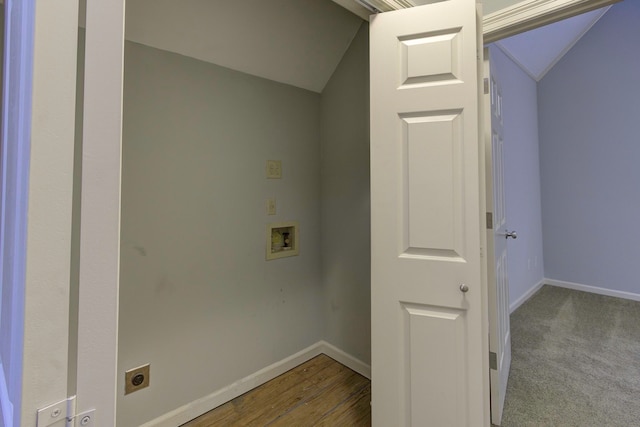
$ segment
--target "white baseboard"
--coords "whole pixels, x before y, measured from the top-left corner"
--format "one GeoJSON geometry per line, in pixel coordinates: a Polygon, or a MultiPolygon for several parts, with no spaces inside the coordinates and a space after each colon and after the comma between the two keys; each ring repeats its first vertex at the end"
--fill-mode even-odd
{"type": "Polygon", "coordinates": [[[174,427],[185,423],[267,382],[305,362],[321,354],[325,354],[330,357],[364,376],[370,379],[371,373],[370,366],[330,344],[324,341],[320,341],[295,354],[273,364],[211,394],[185,405],[146,423],[142,427],[174,427]]]}
{"type": "Polygon", "coordinates": [[[344,365],[363,376],[371,380],[371,366],[341,350],[325,341],[319,341],[323,353],[340,363],[344,365]]]}
{"type": "Polygon", "coordinates": [[[531,288],[524,294],[515,301],[509,305],[509,309],[510,313],[512,313],[530,298],[546,283],[546,279],[543,279],[531,288]]]}
{"type": "Polygon", "coordinates": [[[13,405],[10,400],[8,390],[7,382],[4,373],[4,369],[2,363],[0,363],[0,402],[2,414],[2,425],[8,427],[13,425],[13,405]]]}
{"type": "Polygon", "coordinates": [[[545,283],[549,285],[597,294],[631,300],[640,301],[640,294],[632,293],[624,291],[615,290],[593,286],[570,282],[551,279],[545,279],[545,283]]]}

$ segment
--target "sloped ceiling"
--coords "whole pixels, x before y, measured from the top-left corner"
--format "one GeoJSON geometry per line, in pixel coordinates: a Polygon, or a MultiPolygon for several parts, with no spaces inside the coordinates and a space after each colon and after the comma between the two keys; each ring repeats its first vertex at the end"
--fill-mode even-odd
{"type": "MultiPolygon", "coordinates": [[[[536,81],[540,80],[607,11],[608,7],[580,15],[546,26],[495,42],[498,47],[536,81]]],[[[418,6],[436,2],[441,0],[332,0],[341,4],[361,2],[371,6],[382,12],[409,7],[418,6]]],[[[498,2],[492,0],[491,5],[498,2]]]]}
{"type": "Polygon", "coordinates": [[[541,80],[544,76],[606,12],[609,7],[593,11],[567,19],[495,42],[498,47],[536,81],[541,80]]]}
{"type": "MultiPolygon", "coordinates": [[[[321,92],[346,51],[368,11],[354,0],[162,0],[128,0],[126,11],[126,38],[131,41],[191,57],[243,72],[316,92],[321,92]]],[[[605,12],[606,8],[581,15],[497,42],[498,46],[537,82],[572,47],[605,12]]],[[[434,0],[402,0],[417,4],[429,2],[434,0]]],[[[85,6],[81,0],[81,11],[85,6]]]]}
{"type": "Polygon", "coordinates": [[[349,46],[363,20],[330,0],[241,0],[227,1],[205,0],[128,0],[126,11],[126,38],[131,41],[191,57],[243,72],[317,92],[321,92],[349,46]]]}

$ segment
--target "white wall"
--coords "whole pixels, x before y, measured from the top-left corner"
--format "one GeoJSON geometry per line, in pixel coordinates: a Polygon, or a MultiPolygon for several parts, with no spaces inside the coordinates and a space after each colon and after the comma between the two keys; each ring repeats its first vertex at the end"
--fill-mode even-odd
{"type": "Polygon", "coordinates": [[[77,0],[65,0],[54,4],[47,2],[7,2],[7,55],[3,105],[2,166],[2,232],[2,362],[5,382],[0,385],[0,397],[3,407],[3,426],[35,425],[37,409],[67,396],[67,352],[72,183],[73,129],[75,110],[77,19],[77,0]]]}
{"type": "Polygon", "coordinates": [[[151,387],[124,397],[122,377],[118,389],[118,427],[136,426],[231,384],[322,339],[324,327],[320,273],[320,95],[174,54],[127,42],[125,57],[125,90],[124,103],[119,372],[151,362],[151,387]],[[265,262],[266,223],[293,219],[300,223],[300,256],[265,262]],[[282,159],[283,179],[266,180],[265,171],[267,159],[282,159]],[[270,196],[277,199],[277,216],[267,216],[265,203],[270,196]]]}
{"type": "Polygon", "coordinates": [[[326,322],[325,340],[366,363],[370,363],[371,328],[370,322],[370,208],[369,151],[369,90],[368,25],[362,24],[360,30],[322,93],[321,102],[321,230],[322,280],[326,294],[324,306],[326,322]]]}
{"type": "Polygon", "coordinates": [[[539,83],[538,88],[545,268],[547,278],[640,295],[636,262],[640,257],[640,225],[640,196],[638,192],[640,148],[640,121],[637,116],[640,109],[640,57],[637,52],[640,41],[640,1],[625,1],[614,5],[539,83]]]}
{"type": "MultiPolygon", "coordinates": [[[[19,140],[22,132],[28,132],[30,124],[20,121],[20,86],[16,76],[20,74],[21,66],[31,70],[32,62],[27,54],[27,63],[23,64],[19,61],[10,61],[3,70],[3,92],[7,99],[3,98],[2,151],[0,158],[2,162],[0,181],[2,185],[0,197],[1,210],[0,247],[1,300],[0,323],[0,359],[2,363],[2,378],[5,382],[0,385],[0,396],[3,409],[1,424],[12,427],[20,423],[22,368],[21,357],[23,345],[23,324],[19,320],[23,317],[26,252],[26,235],[27,199],[26,190],[16,191],[21,185],[25,187],[28,180],[28,137],[24,137],[23,144],[11,144],[11,140],[19,140]],[[14,407],[16,414],[14,418],[14,407]]],[[[7,52],[18,52],[22,43],[28,44],[32,39],[24,34],[30,33],[27,28],[23,34],[19,33],[21,16],[17,13],[5,20],[6,25],[13,25],[16,37],[8,39],[7,52]]],[[[23,76],[26,88],[30,86],[31,73],[27,72],[23,76]]],[[[4,22],[4,7],[1,14],[4,22]]],[[[3,51],[5,41],[3,31],[3,51]]],[[[30,10],[32,20],[34,11],[30,10]]],[[[24,16],[25,21],[30,17],[24,16]]]]}
{"type": "Polygon", "coordinates": [[[517,231],[518,239],[508,241],[508,267],[510,298],[510,304],[516,303],[544,278],[542,235],[541,204],[537,103],[536,82],[532,79],[498,48],[492,45],[490,49],[492,73],[496,74],[502,88],[503,100],[504,134],[504,169],[507,224],[509,230],[517,231]]]}

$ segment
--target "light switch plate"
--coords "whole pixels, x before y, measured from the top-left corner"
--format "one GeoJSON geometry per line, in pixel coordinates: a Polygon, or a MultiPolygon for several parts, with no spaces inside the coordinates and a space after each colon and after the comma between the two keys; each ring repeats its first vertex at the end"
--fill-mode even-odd
{"type": "Polygon", "coordinates": [[[270,179],[281,179],[282,177],[282,168],[281,161],[279,160],[267,160],[266,171],[266,177],[270,179]]]}
{"type": "Polygon", "coordinates": [[[275,215],[276,213],[276,199],[274,198],[270,198],[267,200],[266,207],[268,216],[269,215],[275,215]]]}

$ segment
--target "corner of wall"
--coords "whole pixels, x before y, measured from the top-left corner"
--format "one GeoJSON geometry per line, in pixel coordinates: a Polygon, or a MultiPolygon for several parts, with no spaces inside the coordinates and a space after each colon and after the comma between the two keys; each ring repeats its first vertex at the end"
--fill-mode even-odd
{"type": "Polygon", "coordinates": [[[368,27],[364,22],[321,95],[321,235],[322,278],[325,301],[324,305],[325,321],[325,340],[358,359],[368,362],[370,358],[370,209],[369,176],[369,94],[368,27]]]}

